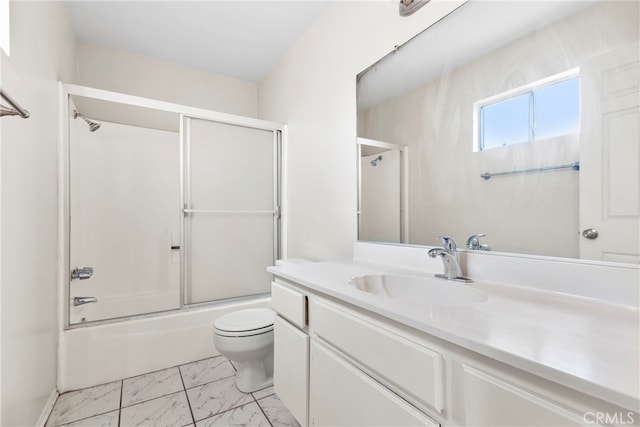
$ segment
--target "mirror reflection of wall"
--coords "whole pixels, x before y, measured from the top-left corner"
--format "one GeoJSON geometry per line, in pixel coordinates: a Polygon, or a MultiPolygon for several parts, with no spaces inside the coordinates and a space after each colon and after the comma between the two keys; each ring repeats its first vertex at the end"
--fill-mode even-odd
{"type": "Polygon", "coordinates": [[[435,235],[449,234],[461,244],[473,233],[487,233],[484,241],[496,251],[638,263],[638,245],[638,43],[639,37],[638,2],[545,2],[542,8],[539,2],[470,2],[358,76],[358,136],[410,146],[408,243],[436,245],[435,235]],[[481,179],[482,173],[498,173],[577,164],[581,166],[536,173],[520,173],[481,179]],[[602,228],[600,240],[587,240],[580,235],[583,228],[602,228]],[[610,213],[603,223],[597,217],[603,210],[610,213]],[[387,75],[395,83],[385,84],[387,75]]]}

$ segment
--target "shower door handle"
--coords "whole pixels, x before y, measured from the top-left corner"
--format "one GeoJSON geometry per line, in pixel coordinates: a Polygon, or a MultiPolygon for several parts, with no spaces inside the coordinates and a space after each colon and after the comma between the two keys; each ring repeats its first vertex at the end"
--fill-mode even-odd
{"type": "Polygon", "coordinates": [[[75,268],[71,273],[71,280],[78,279],[83,280],[88,279],[92,277],[94,271],[93,267],[85,267],[81,268],[75,268]]]}
{"type": "Polygon", "coordinates": [[[180,246],[178,245],[172,245],[171,248],[171,250],[179,250],[180,248],[180,246]]]}

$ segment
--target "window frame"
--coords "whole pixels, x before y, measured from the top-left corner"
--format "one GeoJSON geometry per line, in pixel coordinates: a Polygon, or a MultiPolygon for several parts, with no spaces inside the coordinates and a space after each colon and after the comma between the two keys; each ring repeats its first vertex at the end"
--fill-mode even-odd
{"type": "MultiPolygon", "coordinates": [[[[483,148],[482,108],[490,105],[509,100],[528,93],[532,94],[536,91],[555,84],[571,79],[580,77],[580,68],[576,67],[567,71],[550,76],[516,88],[479,100],[473,103],[473,152],[479,152],[498,147],[487,148],[483,148]]],[[[521,142],[532,142],[536,141],[535,134],[535,121],[533,99],[531,95],[529,103],[529,139],[521,142]]]]}
{"type": "Polygon", "coordinates": [[[0,0],[0,49],[5,53],[7,57],[10,57],[10,49],[11,43],[10,38],[11,34],[10,27],[10,0],[0,0]]]}

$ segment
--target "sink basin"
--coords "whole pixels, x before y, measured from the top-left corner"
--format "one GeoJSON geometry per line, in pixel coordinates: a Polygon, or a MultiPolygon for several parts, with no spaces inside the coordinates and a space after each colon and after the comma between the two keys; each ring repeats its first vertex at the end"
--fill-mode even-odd
{"type": "Polygon", "coordinates": [[[413,303],[426,304],[459,305],[483,302],[488,299],[486,293],[467,285],[433,277],[422,277],[391,275],[367,275],[350,279],[349,284],[360,291],[374,295],[394,300],[408,300],[413,303]]]}

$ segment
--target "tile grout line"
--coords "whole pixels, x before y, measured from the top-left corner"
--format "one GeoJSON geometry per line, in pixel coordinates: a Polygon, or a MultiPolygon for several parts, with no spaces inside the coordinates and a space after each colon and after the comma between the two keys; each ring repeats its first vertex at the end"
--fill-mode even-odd
{"type": "Polygon", "coordinates": [[[226,380],[230,378],[232,378],[235,376],[227,376],[229,377],[224,377],[211,381],[200,384],[187,388],[185,386],[185,390],[191,390],[196,388],[205,386],[219,381],[226,380]]]}
{"type": "MultiPolygon", "coordinates": [[[[272,424],[271,419],[264,410],[258,401],[263,399],[266,397],[273,396],[274,392],[273,394],[269,394],[265,396],[263,396],[259,399],[257,399],[255,394],[251,392],[251,397],[253,397],[253,401],[257,403],[256,404],[264,416],[271,427],[273,427],[273,422],[272,424]]],[[[269,386],[262,389],[261,390],[266,390],[268,388],[273,386],[269,386]]],[[[260,390],[256,390],[256,391],[260,391],[260,390]]]]}
{"type": "MultiPolygon", "coordinates": [[[[230,378],[235,376],[236,372],[235,366],[229,361],[231,360],[224,358],[232,366],[234,374],[218,378],[217,379],[194,385],[187,388],[183,379],[183,385],[185,386],[185,390],[189,390],[209,384],[222,380],[230,378]]],[[[197,363],[210,359],[214,359],[218,357],[225,357],[220,355],[221,356],[215,356],[210,358],[204,359],[194,362],[190,362],[186,364],[176,366],[179,370],[181,376],[182,378],[182,373],[180,367],[192,364],[197,363]]]]}
{"type": "MultiPolygon", "coordinates": [[[[179,393],[182,391],[186,391],[205,386],[219,381],[226,380],[234,376],[223,377],[212,381],[197,385],[187,388],[184,381],[180,367],[185,365],[177,365],[170,368],[166,368],[166,370],[170,369],[177,368],[179,373],[180,379],[183,386],[183,390],[180,390],[158,396],[137,402],[133,403],[121,408],[129,408],[144,403],[162,398],[168,396],[179,393]]],[[[143,374],[135,377],[124,378],[126,379],[136,378],[147,374],[143,374]]],[[[163,370],[149,372],[152,373],[159,372],[163,370]]]]}
{"type": "MultiPolygon", "coordinates": [[[[217,417],[228,412],[238,409],[256,402],[257,406],[261,409],[261,410],[264,415],[264,410],[263,412],[260,406],[256,401],[255,402],[255,397],[254,400],[238,406],[233,407],[217,413],[209,416],[198,421],[203,421],[212,418],[217,417]]],[[[271,427],[272,425],[267,416],[265,415],[270,425],[271,427]]]]}
{"type": "MultiPolygon", "coordinates": [[[[87,387],[81,389],[73,390],[64,393],[64,394],[72,392],[81,391],[90,388],[108,384],[113,382],[122,381],[152,374],[171,369],[176,368],[180,371],[180,367],[202,362],[209,359],[214,359],[220,357],[225,357],[221,355],[216,355],[218,356],[213,356],[186,363],[175,365],[170,366],[166,368],[157,369],[155,370],[132,376],[118,379],[119,380],[110,381],[93,386],[87,387]]],[[[231,364],[234,369],[235,373],[235,366],[231,364]]],[[[230,363],[229,359],[224,358],[230,363]]]]}
{"type": "MultiPolygon", "coordinates": [[[[86,416],[81,418],[69,420],[61,424],[57,424],[49,426],[51,427],[56,427],[85,420],[99,416],[108,414],[115,411],[118,411],[118,426],[120,423],[120,407],[122,399],[122,380],[120,380],[121,384],[121,388],[120,405],[116,409],[98,413],[86,416]]],[[[90,388],[97,387],[118,381],[115,381],[107,383],[101,384],[97,386],[88,387],[84,389],[79,389],[64,393],[59,395],[45,423],[45,427],[49,421],[58,401],[64,394],[80,392],[90,388]]]]}
{"type": "Polygon", "coordinates": [[[116,411],[121,412],[117,409],[109,411],[100,413],[82,418],[73,420],[72,421],[68,421],[62,424],[57,424],[49,427],[59,427],[74,423],[81,421],[87,420],[92,418],[108,414],[116,411]]]}
{"type": "Polygon", "coordinates": [[[124,380],[121,380],[121,392],[118,410],[118,427],[120,426],[121,422],[122,410],[123,392],[124,384],[124,380]]]}
{"type": "MultiPolygon", "coordinates": [[[[260,404],[253,393],[251,393],[255,403],[263,414],[265,418],[271,427],[273,427],[273,424],[260,404]]],[[[260,398],[263,399],[264,397],[260,398]]]]}
{"type": "Polygon", "coordinates": [[[179,365],[178,365],[178,369],[182,385],[183,385],[183,391],[185,394],[185,398],[186,398],[189,409],[189,410],[193,424],[194,427],[196,426],[196,422],[191,405],[191,404],[187,391],[182,374],[182,372],[179,365]]]}

